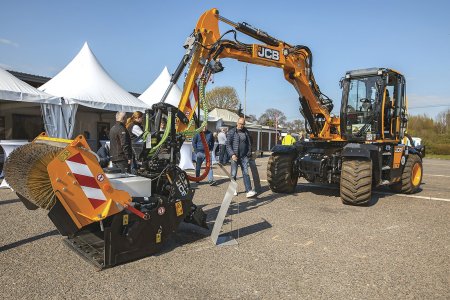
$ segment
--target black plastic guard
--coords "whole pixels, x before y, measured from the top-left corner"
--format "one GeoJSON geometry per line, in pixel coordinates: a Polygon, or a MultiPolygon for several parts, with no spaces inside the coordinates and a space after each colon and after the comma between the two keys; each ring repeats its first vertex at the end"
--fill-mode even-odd
{"type": "Polygon", "coordinates": [[[271,149],[272,153],[291,154],[289,153],[296,154],[297,154],[297,149],[295,146],[291,145],[276,145],[271,149]]]}
{"type": "Polygon", "coordinates": [[[69,236],[75,234],[79,230],[61,203],[57,198],[56,202],[50,210],[48,216],[51,220],[61,235],[65,236],[69,236]]]}
{"type": "Polygon", "coordinates": [[[364,144],[350,143],[346,145],[345,145],[342,151],[341,156],[344,157],[361,157],[369,159],[371,158],[371,151],[378,151],[378,147],[374,145],[368,144],[364,144]]]}

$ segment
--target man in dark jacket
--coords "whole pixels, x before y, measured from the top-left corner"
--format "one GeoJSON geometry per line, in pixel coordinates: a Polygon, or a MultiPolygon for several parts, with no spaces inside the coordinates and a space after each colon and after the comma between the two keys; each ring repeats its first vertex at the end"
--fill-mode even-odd
{"type": "Polygon", "coordinates": [[[129,133],[125,126],[126,116],[126,112],[116,112],[116,124],[111,128],[110,133],[110,151],[111,159],[113,166],[119,168],[124,172],[128,172],[130,171],[129,167],[132,159],[132,151],[131,138],[129,133]]]}
{"type": "MultiPolygon", "coordinates": [[[[243,175],[244,182],[246,193],[246,197],[249,198],[255,196],[256,192],[252,188],[250,179],[248,171],[249,164],[249,160],[251,157],[252,149],[252,141],[247,129],[245,127],[245,118],[241,117],[237,121],[237,126],[229,130],[227,136],[227,152],[231,158],[231,175],[236,181],[237,168],[240,164],[243,175]]],[[[237,195],[237,192],[234,194],[237,195]]]]}
{"type": "MultiPolygon", "coordinates": [[[[200,172],[201,166],[206,157],[205,156],[205,150],[202,143],[201,138],[199,133],[197,134],[196,134],[192,140],[192,145],[194,149],[194,151],[196,155],[196,177],[200,177],[200,172]]],[[[214,146],[214,137],[212,133],[208,130],[206,126],[205,126],[203,130],[205,136],[208,146],[210,154],[214,146]]],[[[214,180],[213,176],[212,163],[208,174],[208,181],[210,185],[215,185],[216,183],[214,180]]],[[[210,163],[211,161],[211,156],[210,158],[210,163]]]]}

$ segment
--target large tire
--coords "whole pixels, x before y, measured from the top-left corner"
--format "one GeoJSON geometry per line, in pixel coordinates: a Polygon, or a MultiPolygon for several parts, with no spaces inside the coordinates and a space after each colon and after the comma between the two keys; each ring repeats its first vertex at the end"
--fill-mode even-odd
{"type": "Polygon", "coordinates": [[[354,159],[345,159],[342,164],[342,167],[340,181],[340,195],[343,203],[353,205],[364,205],[369,203],[371,199],[372,185],[372,160],[354,159]]]}
{"type": "Polygon", "coordinates": [[[407,158],[405,166],[403,170],[400,182],[395,183],[391,185],[391,189],[398,193],[411,194],[417,192],[419,188],[422,181],[423,170],[422,161],[420,157],[416,154],[410,154],[407,158]]]}
{"type": "Polygon", "coordinates": [[[279,193],[291,193],[295,192],[298,180],[298,167],[296,162],[296,158],[297,158],[295,154],[278,154],[272,154],[268,161],[267,170],[267,178],[270,189],[274,192],[279,193]]]}

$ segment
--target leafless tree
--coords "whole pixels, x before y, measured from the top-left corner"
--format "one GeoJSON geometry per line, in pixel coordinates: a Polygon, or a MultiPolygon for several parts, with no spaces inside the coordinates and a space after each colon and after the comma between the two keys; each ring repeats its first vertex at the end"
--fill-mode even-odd
{"type": "Polygon", "coordinates": [[[262,114],[258,120],[258,124],[263,125],[270,126],[274,127],[276,124],[276,120],[278,121],[278,125],[280,125],[284,126],[287,120],[285,114],[279,110],[277,109],[272,108],[268,109],[262,114]]]}

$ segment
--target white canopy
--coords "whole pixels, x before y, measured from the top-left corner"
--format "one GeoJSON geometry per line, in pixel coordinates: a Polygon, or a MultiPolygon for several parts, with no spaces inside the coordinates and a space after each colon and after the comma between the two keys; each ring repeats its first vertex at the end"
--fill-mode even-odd
{"type": "Polygon", "coordinates": [[[71,103],[76,103],[85,106],[100,109],[115,111],[123,111],[130,112],[138,110],[142,111],[149,108],[145,103],[133,96],[116,83],[107,73],[90,49],[86,42],[81,50],[73,60],[61,71],[49,81],[38,89],[57,96],[63,97],[71,103]]]}
{"type": "MultiPolygon", "coordinates": [[[[235,126],[240,116],[236,113],[228,110],[226,109],[216,108],[212,110],[211,110],[208,115],[208,121],[216,122],[220,120],[222,120],[223,125],[234,126],[235,126]]],[[[247,121],[246,123],[246,127],[251,128],[259,128],[262,126],[247,121]]]]}
{"type": "MultiPolygon", "coordinates": [[[[150,106],[154,104],[159,102],[162,98],[168,87],[170,83],[171,76],[166,66],[164,68],[158,77],[138,98],[143,101],[150,106]]],[[[176,85],[174,85],[171,90],[165,102],[174,106],[178,107],[182,94],[182,90],[176,85]]]]}
{"type": "Polygon", "coordinates": [[[223,122],[235,124],[238,120],[239,118],[238,114],[228,110],[219,108],[214,108],[216,109],[211,110],[208,115],[208,121],[217,121],[221,119],[223,120],[223,122]]]}
{"type": "Polygon", "coordinates": [[[0,67],[0,100],[16,101],[23,102],[46,103],[56,104],[60,104],[60,97],[55,97],[39,90],[24,82],[14,76],[5,70],[0,67]]]}

